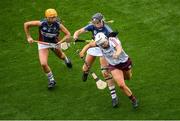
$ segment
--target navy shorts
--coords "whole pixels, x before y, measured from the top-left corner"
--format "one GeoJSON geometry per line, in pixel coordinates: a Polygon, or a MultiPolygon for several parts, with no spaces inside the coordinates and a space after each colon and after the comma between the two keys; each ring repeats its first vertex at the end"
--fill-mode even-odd
{"type": "Polygon", "coordinates": [[[131,69],[132,65],[132,62],[130,58],[128,58],[128,59],[125,63],[121,63],[117,65],[110,65],[110,63],[108,67],[110,71],[115,70],[113,69],[118,69],[123,71],[127,71],[131,69]]]}

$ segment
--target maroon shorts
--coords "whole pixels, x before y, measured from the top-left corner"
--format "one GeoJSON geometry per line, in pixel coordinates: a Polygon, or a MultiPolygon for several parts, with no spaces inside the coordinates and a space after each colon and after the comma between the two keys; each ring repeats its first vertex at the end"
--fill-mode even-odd
{"type": "Polygon", "coordinates": [[[117,65],[110,65],[110,63],[108,67],[110,71],[115,70],[113,69],[118,69],[123,71],[127,71],[131,69],[132,65],[132,62],[130,58],[128,58],[128,59],[125,63],[121,63],[117,65]]]}

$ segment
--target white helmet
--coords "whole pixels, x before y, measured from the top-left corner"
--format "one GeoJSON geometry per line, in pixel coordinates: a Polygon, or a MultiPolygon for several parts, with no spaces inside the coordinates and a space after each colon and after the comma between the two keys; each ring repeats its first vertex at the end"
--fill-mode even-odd
{"type": "Polygon", "coordinates": [[[101,32],[99,34],[98,32],[95,36],[95,41],[98,46],[102,44],[107,41],[108,41],[108,40],[105,34],[101,32]]]}

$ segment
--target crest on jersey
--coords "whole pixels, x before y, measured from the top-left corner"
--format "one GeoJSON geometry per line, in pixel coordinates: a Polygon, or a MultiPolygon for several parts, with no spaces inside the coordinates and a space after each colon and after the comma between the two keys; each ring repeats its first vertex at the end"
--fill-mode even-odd
{"type": "Polygon", "coordinates": [[[44,30],[47,30],[47,28],[45,27],[41,28],[44,30]]]}

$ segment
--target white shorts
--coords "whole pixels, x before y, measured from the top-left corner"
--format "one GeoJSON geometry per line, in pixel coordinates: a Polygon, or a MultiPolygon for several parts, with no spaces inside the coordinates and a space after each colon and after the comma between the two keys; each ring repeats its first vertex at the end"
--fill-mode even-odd
{"type": "Polygon", "coordinates": [[[50,48],[54,48],[52,46],[41,44],[38,43],[38,50],[43,49],[50,48]]]}
{"type": "Polygon", "coordinates": [[[103,56],[102,52],[99,47],[92,47],[94,48],[90,48],[87,50],[87,54],[94,56],[103,56]]]}

